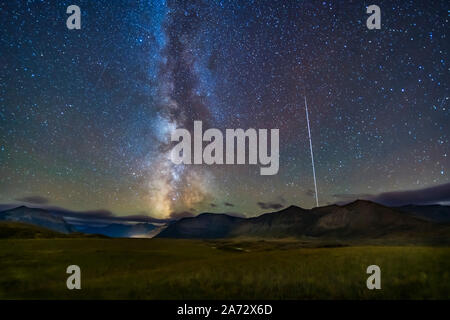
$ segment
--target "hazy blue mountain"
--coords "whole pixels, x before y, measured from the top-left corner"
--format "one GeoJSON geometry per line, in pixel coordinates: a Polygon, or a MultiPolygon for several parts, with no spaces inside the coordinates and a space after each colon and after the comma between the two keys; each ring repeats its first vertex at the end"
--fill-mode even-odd
{"type": "Polygon", "coordinates": [[[67,234],[75,232],[79,232],[87,234],[93,234],[104,235],[110,237],[152,237],[158,227],[150,223],[146,223],[142,222],[138,223],[126,222],[112,222],[105,219],[103,221],[98,219],[98,217],[90,218],[89,214],[79,215],[84,217],[75,219],[71,217],[64,218],[64,212],[54,211],[45,209],[31,208],[23,206],[0,212],[0,221],[8,221],[19,222],[28,224],[67,234]]]}
{"type": "Polygon", "coordinates": [[[70,233],[75,231],[72,226],[67,223],[63,217],[52,213],[48,211],[43,209],[30,208],[23,206],[1,212],[0,213],[0,221],[9,221],[20,222],[42,227],[55,231],[63,233],[70,233]]]}

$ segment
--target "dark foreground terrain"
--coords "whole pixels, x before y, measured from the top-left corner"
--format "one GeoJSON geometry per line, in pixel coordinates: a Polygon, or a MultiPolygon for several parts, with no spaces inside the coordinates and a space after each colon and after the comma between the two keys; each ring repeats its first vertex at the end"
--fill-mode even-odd
{"type": "Polygon", "coordinates": [[[450,247],[404,246],[351,246],[333,247],[296,240],[260,241],[222,240],[126,239],[8,239],[0,240],[0,299],[7,299],[450,299],[450,247]],[[66,285],[66,267],[73,264],[81,266],[81,290],[67,290],[66,285]],[[373,264],[381,266],[381,290],[368,290],[366,286],[366,267],[373,264]]]}

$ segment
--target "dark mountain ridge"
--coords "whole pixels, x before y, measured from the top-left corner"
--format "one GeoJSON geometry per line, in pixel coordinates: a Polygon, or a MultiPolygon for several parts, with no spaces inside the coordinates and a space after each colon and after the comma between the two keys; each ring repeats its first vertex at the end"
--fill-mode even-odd
{"type": "Polygon", "coordinates": [[[450,222],[450,207],[441,205],[408,205],[399,207],[395,208],[400,211],[410,213],[415,216],[425,220],[436,222],[450,222]]]}
{"type": "Polygon", "coordinates": [[[344,239],[369,239],[407,237],[450,239],[450,224],[445,223],[441,224],[425,220],[399,210],[363,200],[358,200],[349,204],[341,206],[333,205],[311,209],[310,210],[292,206],[276,212],[267,213],[253,218],[238,218],[225,215],[205,214],[190,218],[184,218],[169,224],[167,228],[160,232],[156,237],[165,238],[199,238],[203,239],[244,237],[249,238],[300,238],[304,237],[344,239]]]}

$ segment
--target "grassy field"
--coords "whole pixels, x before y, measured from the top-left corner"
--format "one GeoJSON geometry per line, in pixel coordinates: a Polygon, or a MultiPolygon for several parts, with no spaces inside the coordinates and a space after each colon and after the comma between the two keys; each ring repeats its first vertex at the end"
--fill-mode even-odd
{"type": "Polygon", "coordinates": [[[151,239],[35,239],[31,240],[0,240],[0,299],[7,299],[450,299],[450,247],[423,247],[409,246],[397,247],[375,246],[327,248],[305,248],[301,242],[291,241],[268,242],[264,241],[234,242],[151,239]],[[81,269],[82,290],[68,290],[66,286],[66,267],[73,264],[79,265],[81,269]],[[367,290],[366,285],[366,267],[372,263],[381,267],[381,290],[367,290]]]}

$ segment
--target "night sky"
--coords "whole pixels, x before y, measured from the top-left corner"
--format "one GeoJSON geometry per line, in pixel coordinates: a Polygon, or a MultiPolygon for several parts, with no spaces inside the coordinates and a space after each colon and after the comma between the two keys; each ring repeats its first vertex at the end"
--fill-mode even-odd
{"type": "Polygon", "coordinates": [[[82,211],[104,209],[120,215],[142,213],[161,218],[196,214],[207,211],[237,213],[251,216],[293,204],[308,208],[315,205],[313,180],[304,106],[305,93],[308,103],[320,205],[379,195],[388,192],[424,189],[449,184],[450,136],[448,1],[213,1],[97,1],[31,1],[1,1],[0,10],[0,203],[31,203],[82,211]],[[199,165],[177,166],[167,160],[170,132],[176,127],[191,128],[194,120],[203,120],[203,128],[280,128],[280,169],[276,176],[260,176],[259,165],[199,165]],[[72,4],[80,6],[82,14],[81,30],[68,30],[66,8],[72,4]],[[381,30],[368,30],[366,7],[372,3],[381,7],[381,30]]]}

